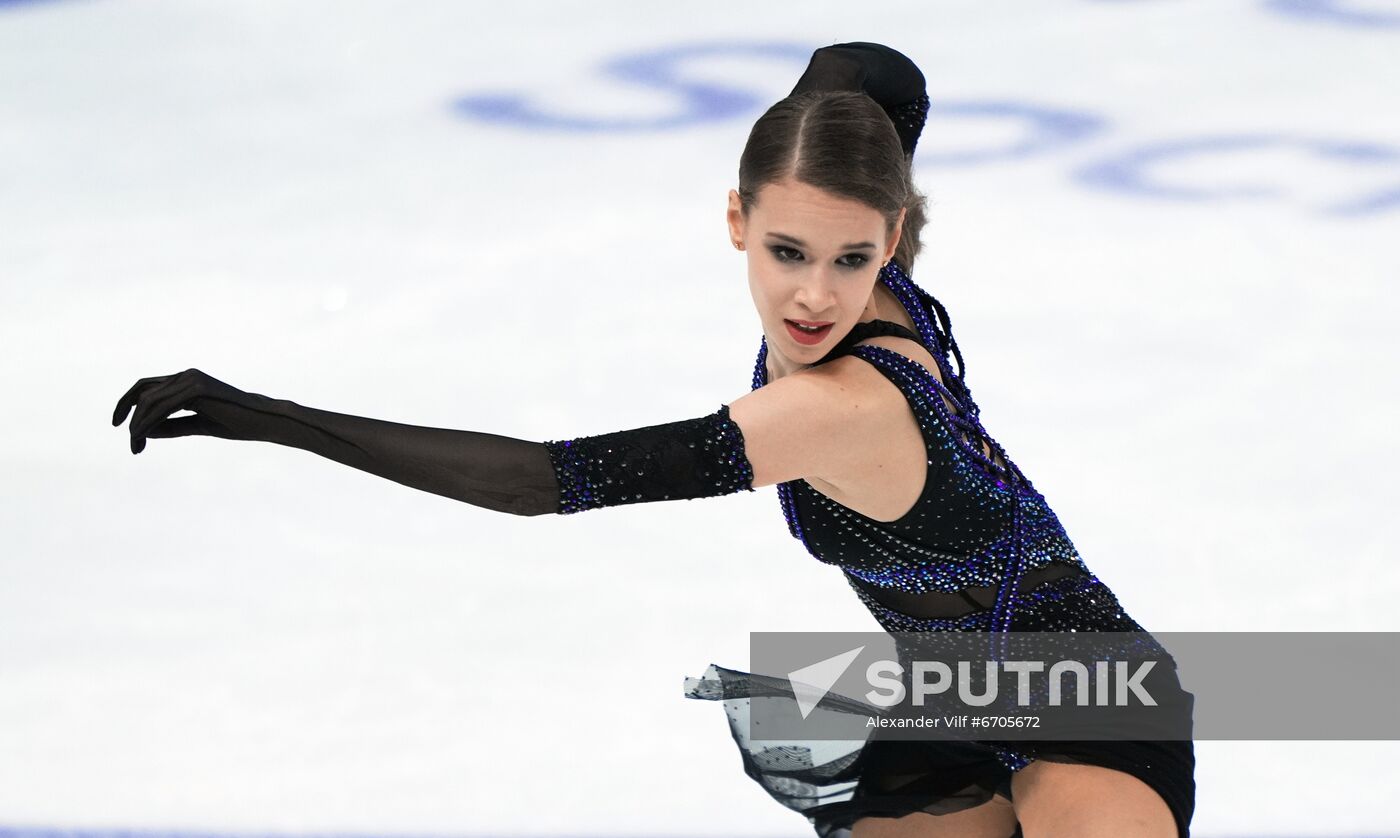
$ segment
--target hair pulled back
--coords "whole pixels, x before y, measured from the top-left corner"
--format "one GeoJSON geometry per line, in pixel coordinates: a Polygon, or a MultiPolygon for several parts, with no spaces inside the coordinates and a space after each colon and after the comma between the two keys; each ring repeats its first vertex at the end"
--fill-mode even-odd
{"type": "Polygon", "coordinates": [[[844,90],[814,90],[786,97],[769,108],[754,124],[740,159],[738,192],[745,217],[757,202],[757,193],[764,186],[791,178],[807,185],[866,204],[885,216],[887,236],[892,237],[900,209],[907,210],[894,258],[908,274],[921,248],[921,232],[926,223],[926,197],[917,189],[912,176],[912,159],[904,154],[894,123],[884,109],[865,92],[844,90]]]}

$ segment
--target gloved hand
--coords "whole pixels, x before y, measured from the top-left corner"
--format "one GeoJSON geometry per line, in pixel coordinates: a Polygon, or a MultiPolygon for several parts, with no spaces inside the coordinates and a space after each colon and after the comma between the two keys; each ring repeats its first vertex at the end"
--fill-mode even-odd
{"type": "Polygon", "coordinates": [[[271,401],[264,396],[243,392],[196,369],[188,369],[182,373],[140,379],[119,400],[112,419],[113,426],[119,426],[133,406],[137,407],[130,426],[130,448],[134,455],[144,450],[147,438],[161,438],[192,435],[205,435],[237,440],[260,440],[267,436],[264,432],[274,427],[271,413],[259,418],[259,406],[271,401]],[[195,416],[166,418],[181,410],[196,411],[195,416]]]}
{"type": "Polygon", "coordinates": [[[415,426],[323,411],[237,389],[195,368],[180,373],[140,379],[118,400],[111,423],[119,427],[134,406],[130,427],[130,449],[134,455],[144,450],[147,439],[201,435],[233,440],[265,441],[305,450],[411,487],[494,510],[521,515],[537,515],[558,512],[560,493],[549,453],[544,444],[485,433],[415,426]],[[171,417],[180,410],[194,411],[194,416],[171,417]]]}

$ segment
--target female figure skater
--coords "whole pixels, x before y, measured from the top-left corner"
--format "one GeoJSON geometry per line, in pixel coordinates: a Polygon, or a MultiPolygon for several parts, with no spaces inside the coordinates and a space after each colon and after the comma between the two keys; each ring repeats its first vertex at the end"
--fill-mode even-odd
{"type": "MultiPolygon", "coordinates": [[[[730,190],[727,220],[733,246],[747,253],[749,285],[764,330],[749,392],[706,416],[577,439],[537,442],[478,432],[415,426],[328,412],[236,389],[196,369],[138,380],[118,401],[111,421],[118,427],[131,410],[130,449],[135,455],[152,438],[204,435],[294,446],[414,488],[515,515],[569,514],[613,505],[711,497],[776,484],[789,530],[819,560],[837,567],[886,631],[1143,631],[1083,562],[1042,496],[982,427],[946,310],[908,276],[920,247],[925,200],[912,182],[912,157],[928,108],[924,77],[909,58],[880,44],[857,42],[818,48],[795,89],[757,120],[741,157],[738,190],[730,190]]],[[[774,798],[808,817],[820,838],[913,838],[917,836],[1186,838],[1194,804],[1194,753],[1187,741],[971,743],[875,740],[839,764],[759,764],[744,750],[745,769],[774,798]]],[[[745,674],[711,667],[711,676],[692,685],[692,698],[746,696],[745,674]]]]}

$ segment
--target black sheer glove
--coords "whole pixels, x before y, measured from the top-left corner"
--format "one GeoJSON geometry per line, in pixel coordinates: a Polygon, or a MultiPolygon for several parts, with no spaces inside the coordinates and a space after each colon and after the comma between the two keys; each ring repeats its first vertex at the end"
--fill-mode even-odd
{"type": "Polygon", "coordinates": [[[416,426],[324,411],[239,390],[194,368],[177,374],[140,379],[118,400],[111,423],[119,427],[134,406],[129,429],[132,454],[143,451],[147,439],[202,435],[234,440],[264,441],[302,449],[407,486],[493,510],[524,516],[573,512],[626,503],[707,497],[751,487],[752,471],[743,453],[741,433],[727,416],[727,405],[711,416],[562,442],[539,443],[486,433],[416,426]],[[195,415],[172,417],[180,410],[192,411],[195,415]]]}
{"type": "Polygon", "coordinates": [[[146,439],[201,435],[233,440],[262,441],[302,449],[407,486],[501,512],[530,516],[557,512],[559,491],[547,451],[541,444],[484,433],[415,426],[324,411],[239,390],[194,368],[178,374],[141,379],[121,397],[111,420],[118,427],[132,407],[136,408],[130,423],[130,447],[133,455],[145,449],[146,439]],[[169,415],[183,409],[196,415],[175,417],[169,415]]]}
{"type": "Polygon", "coordinates": [[[745,453],[742,432],[729,416],[727,404],[704,417],[571,440],[546,442],[561,488],[561,514],[614,505],[682,498],[690,499],[723,495],[743,490],[752,491],[753,471],[745,453]]]}
{"type": "Polygon", "coordinates": [[[906,156],[912,155],[924,125],[930,104],[926,92],[925,78],[915,63],[903,54],[883,44],[867,42],[850,42],[818,48],[813,54],[806,70],[789,95],[794,95],[813,90],[847,90],[864,92],[881,105],[894,123],[906,156]]]}

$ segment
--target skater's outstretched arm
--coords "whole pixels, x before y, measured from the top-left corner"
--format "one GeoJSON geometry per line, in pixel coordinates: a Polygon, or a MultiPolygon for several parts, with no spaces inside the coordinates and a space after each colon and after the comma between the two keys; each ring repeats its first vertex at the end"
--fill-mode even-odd
{"type": "Polygon", "coordinates": [[[270,442],[307,451],[411,487],[490,509],[522,515],[537,515],[557,511],[558,489],[547,452],[540,444],[486,433],[416,426],[325,411],[237,389],[195,368],[180,373],[140,379],[118,400],[111,423],[119,427],[131,409],[130,449],[134,455],[144,450],[147,439],[199,435],[238,440],[270,442]],[[171,417],[181,410],[193,411],[194,415],[171,417]]]}
{"type": "Polygon", "coordinates": [[[402,484],[492,510],[526,516],[560,514],[631,503],[708,497],[732,493],[799,477],[822,474],[864,432],[857,422],[864,417],[849,392],[830,374],[788,376],[743,397],[744,430],[730,417],[728,404],[707,416],[571,440],[536,442],[487,433],[410,425],[325,411],[237,389],[195,368],[176,374],[140,379],[118,400],[111,423],[119,427],[131,411],[130,448],[133,454],[144,451],[147,439],[199,435],[235,440],[265,441],[305,450],[402,484]],[[186,409],[195,415],[171,416],[186,409]],[[745,431],[752,436],[746,449],[745,431]]]}

